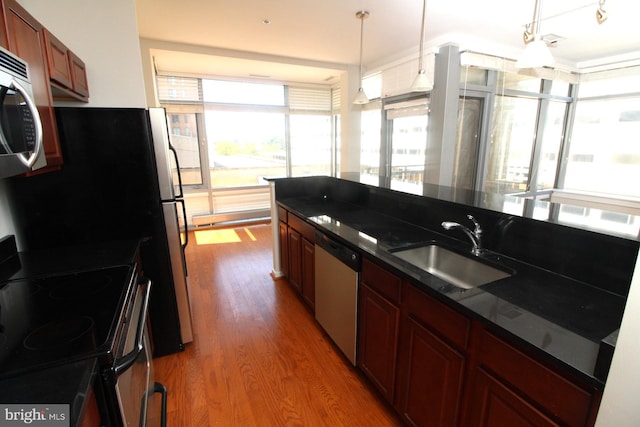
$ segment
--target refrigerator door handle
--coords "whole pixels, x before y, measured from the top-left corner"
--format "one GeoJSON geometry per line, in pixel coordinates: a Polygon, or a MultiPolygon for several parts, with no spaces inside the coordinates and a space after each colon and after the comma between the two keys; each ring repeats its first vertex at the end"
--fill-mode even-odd
{"type": "Polygon", "coordinates": [[[189,232],[188,225],[186,209],[185,201],[182,199],[176,199],[176,203],[180,203],[181,204],[184,222],[184,242],[181,243],[183,251],[185,250],[188,244],[188,230],[189,232]]]}
{"type": "MultiPolygon", "coordinates": [[[[172,154],[174,158],[175,162],[177,175],[178,179],[178,187],[179,193],[175,195],[175,198],[182,198],[183,196],[183,187],[178,156],[177,152],[170,142],[168,144],[168,148],[172,154]]],[[[185,218],[185,223],[186,221],[186,216],[185,218]]]]}

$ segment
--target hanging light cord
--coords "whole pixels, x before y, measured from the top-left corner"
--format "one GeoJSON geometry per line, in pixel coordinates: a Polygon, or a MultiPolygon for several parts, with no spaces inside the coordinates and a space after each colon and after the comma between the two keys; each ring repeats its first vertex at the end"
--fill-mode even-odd
{"type": "Polygon", "coordinates": [[[420,42],[419,46],[420,50],[419,55],[419,71],[423,70],[423,69],[424,43],[425,22],[426,18],[426,0],[423,1],[422,20],[421,25],[420,42]]]}
{"type": "Polygon", "coordinates": [[[359,17],[361,21],[360,43],[360,55],[359,68],[360,82],[360,86],[362,86],[363,68],[362,64],[363,62],[363,30],[364,20],[367,16],[367,12],[363,11],[359,12],[359,17]]]}

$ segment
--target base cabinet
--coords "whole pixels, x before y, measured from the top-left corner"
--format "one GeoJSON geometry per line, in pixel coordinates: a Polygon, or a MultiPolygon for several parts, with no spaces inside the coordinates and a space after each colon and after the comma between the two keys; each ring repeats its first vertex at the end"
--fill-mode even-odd
{"type": "Polygon", "coordinates": [[[579,384],[558,373],[489,332],[483,330],[479,339],[478,363],[474,370],[468,398],[469,408],[466,426],[568,426],[581,427],[594,425],[600,401],[601,392],[579,384]]]}
{"type": "Polygon", "coordinates": [[[470,427],[548,427],[560,425],[549,418],[523,397],[480,367],[476,373],[474,387],[471,393],[471,408],[468,423],[470,427]]]}
{"type": "Polygon", "coordinates": [[[400,316],[400,279],[382,269],[365,258],[362,267],[361,282],[359,291],[358,354],[358,365],[365,375],[384,397],[389,402],[393,404],[395,397],[397,356],[400,316]]]}
{"type": "Polygon", "coordinates": [[[281,267],[284,275],[295,290],[312,310],[315,308],[315,229],[294,214],[278,206],[279,222],[280,249],[281,267]]]}
{"type": "Polygon", "coordinates": [[[402,331],[400,346],[399,373],[399,385],[397,409],[404,421],[413,426],[457,426],[461,411],[466,358],[465,351],[471,322],[465,317],[409,284],[405,282],[403,294],[407,301],[403,304],[402,331]]]}

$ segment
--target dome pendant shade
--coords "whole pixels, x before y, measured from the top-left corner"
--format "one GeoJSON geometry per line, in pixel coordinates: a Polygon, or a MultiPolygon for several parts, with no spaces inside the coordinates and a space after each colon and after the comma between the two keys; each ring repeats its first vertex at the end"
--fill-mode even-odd
{"type": "Polygon", "coordinates": [[[546,43],[538,36],[536,36],[535,40],[527,44],[522,54],[515,65],[518,68],[523,68],[550,67],[554,65],[555,61],[546,43]]]}
{"type": "Polygon", "coordinates": [[[353,103],[356,104],[366,104],[370,101],[369,100],[367,96],[362,87],[360,87],[356,96],[354,99],[353,103]]]}
{"type": "Polygon", "coordinates": [[[432,89],[433,85],[431,81],[427,75],[424,69],[420,69],[410,88],[411,92],[426,92],[432,89]]]}

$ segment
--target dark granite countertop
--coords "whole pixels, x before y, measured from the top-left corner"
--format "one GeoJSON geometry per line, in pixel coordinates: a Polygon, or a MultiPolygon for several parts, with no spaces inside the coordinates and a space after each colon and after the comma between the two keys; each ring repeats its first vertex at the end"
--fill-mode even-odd
{"type": "Polygon", "coordinates": [[[96,372],[96,359],[92,358],[47,369],[39,370],[25,374],[0,380],[0,404],[13,404],[24,406],[25,410],[31,409],[35,404],[39,407],[50,404],[69,404],[69,426],[79,426],[85,411],[86,397],[90,394],[96,372]]]}
{"type": "Polygon", "coordinates": [[[601,341],[619,329],[625,304],[623,297],[592,286],[519,261],[494,252],[487,251],[479,256],[483,261],[499,265],[515,272],[513,276],[469,290],[459,288],[412,265],[390,253],[389,249],[429,242],[434,242],[458,252],[469,254],[470,242],[454,239],[441,232],[425,229],[358,205],[308,197],[292,197],[277,200],[285,207],[334,237],[375,258],[421,287],[428,288],[440,298],[454,305],[466,314],[478,319],[494,331],[522,343],[548,361],[565,369],[597,387],[602,387],[606,379],[609,360],[603,370],[598,359],[601,341]]]}

